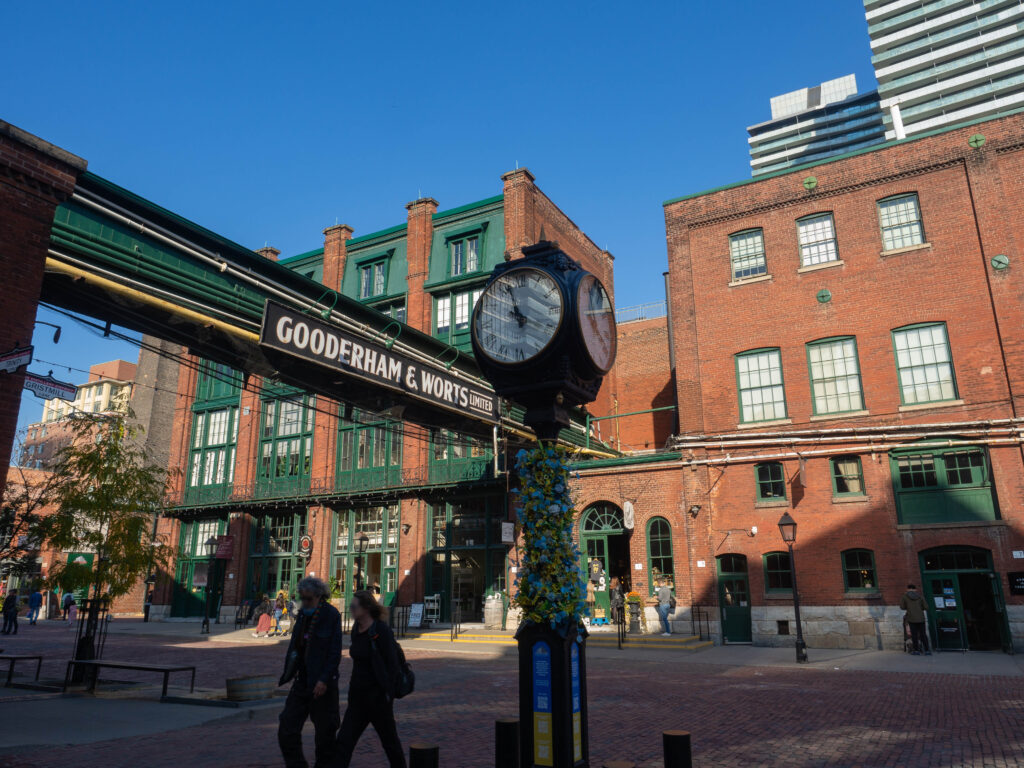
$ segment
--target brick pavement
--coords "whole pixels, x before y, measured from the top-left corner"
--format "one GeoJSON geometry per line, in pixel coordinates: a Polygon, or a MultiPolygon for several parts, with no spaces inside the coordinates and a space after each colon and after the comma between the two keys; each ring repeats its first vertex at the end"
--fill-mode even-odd
{"type": "MultiPolygon", "coordinates": [[[[593,658],[589,667],[592,765],[600,767],[602,760],[628,757],[644,767],[660,765],[660,730],[679,727],[693,731],[697,767],[762,766],[801,768],[832,766],[931,766],[1024,767],[1024,683],[1013,677],[834,671],[800,668],[739,667],[630,659],[593,658]]],[[[397,705],[402,740],[440,742],[443,768],[474,768],[491,764],[493,719],[516,713],[514,648],[490,656],[409,650],[417,671],[420,690],[397,705]]],[[[281,766],[276,744],[276,710],[263,710],[235,719],[142,737],[18,752],[8,755],[10,768],[149,766],[153,768],[225,766],[281,766]]],[[[200,685],[217,685],[226,674],[279,669],[281,646],[238,645],[161,637],[110,636],[107,657],[197,662],[200,685]]],[[[70,641],[49,627],[2,641],[8,650],[35,648],[66,657],[70,641]]],[[[384,766],[377,739],[369,733],[356,751],[355,767],[384,766]]],[[[0,702],[0,717],[17,722],[17,704],[0,702]]],[[[62,671],[55,658],[44,665],[44,675],[62,671]]]]}

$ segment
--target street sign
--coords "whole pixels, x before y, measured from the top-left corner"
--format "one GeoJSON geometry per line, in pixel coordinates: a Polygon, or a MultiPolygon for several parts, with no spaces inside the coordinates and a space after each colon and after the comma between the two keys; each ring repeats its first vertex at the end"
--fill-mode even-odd
{"type": "Polygon", "coordinates": [[[216,537],[217,544],[214,559],[230,560],[233,556],[233,549],[234,535],[220,535],[216,537]]]}
{"type": "Polygon", "coordinates": [[[33,354],[33,348],[31,345],[19,348],[17,347],[10,351],[0,355],[0,371],[7,373],[14,373],[20,368],[31,363],[33,354]]]}
{"type": "Polygon", "coordinates": [[[1009,572],[1007,575],[1011,594],[1014,595],[1024,595],[1024,572],[1009,572]]]}
{"type": "Polygon", "coordinates": [[[43,376],[29,372],[25,372],[24,387],[42,399],[49,399],[58,398],[69,401],[73,401],[77,394],[77,386],[54,379],[51,375],[43,376]]]}
{"type": "Polygon", "coordinates": [[[432,406],[439,407],[464,415],[468,414],[491,423],[497,423],[499,415],[498,402],[495,393],[454,376],[442,365],[425,363],[388,348],[386,344],[371,342],[307,314],[267,301],[260,336],[260,345],[337,371],[377,386],[400,392],[432,406]]]}

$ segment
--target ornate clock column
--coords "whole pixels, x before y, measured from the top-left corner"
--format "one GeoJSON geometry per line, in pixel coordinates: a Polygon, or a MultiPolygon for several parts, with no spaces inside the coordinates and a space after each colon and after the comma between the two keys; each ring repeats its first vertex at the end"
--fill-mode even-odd
{"type": "Polygon", "coordinates": [[[499,393],[527,407],[524,421],[537,434],[539,446],[517,453],[519,523],[524,546],[515,601],[524,616],[518,631],[521,759],[523,766],[550,766],[554,768],[587,768],[589,764],[586,682],[586,631],[582,623],[584,591],[579,552],[571,534],[576,514],[570,494],[567,453],[556,444],[560,430],[569,425],[569,408],[594,401],[616,354],[614,311],[603,285],[550,242],[524,249],[524,258],[498,266],[475,309],[472,326],[473,349],[481,369],[499,393]]]}

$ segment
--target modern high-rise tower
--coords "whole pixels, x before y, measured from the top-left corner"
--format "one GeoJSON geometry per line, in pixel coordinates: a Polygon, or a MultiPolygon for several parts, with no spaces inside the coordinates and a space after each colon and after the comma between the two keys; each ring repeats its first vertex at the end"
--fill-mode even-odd
{"type": "Polygon", "coordinates": [[[959,122],[1000,114],[1024,106],[1024,0],[864,0],[878,89],[888,140],[959,122]]]}

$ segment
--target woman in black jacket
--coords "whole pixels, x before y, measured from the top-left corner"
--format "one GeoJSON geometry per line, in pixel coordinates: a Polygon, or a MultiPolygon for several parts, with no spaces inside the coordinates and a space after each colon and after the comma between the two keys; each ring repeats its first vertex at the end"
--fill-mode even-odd
{"type": "Polygon", "coordinates": [[[397,645],[392,632],[386,621],[386,611],[369,591],[361,590],[354,593],[350,606],[353,623],[350,651],[352,659],[352,676],[349,684],[347,708],[338,735],[338,766],[348,768],[355,746],[368,724],[372,724],[382,743],[391,768],[406,768],[406,762],[398,734],[393,710],[394,692],[399,673],[397,645]]]}

